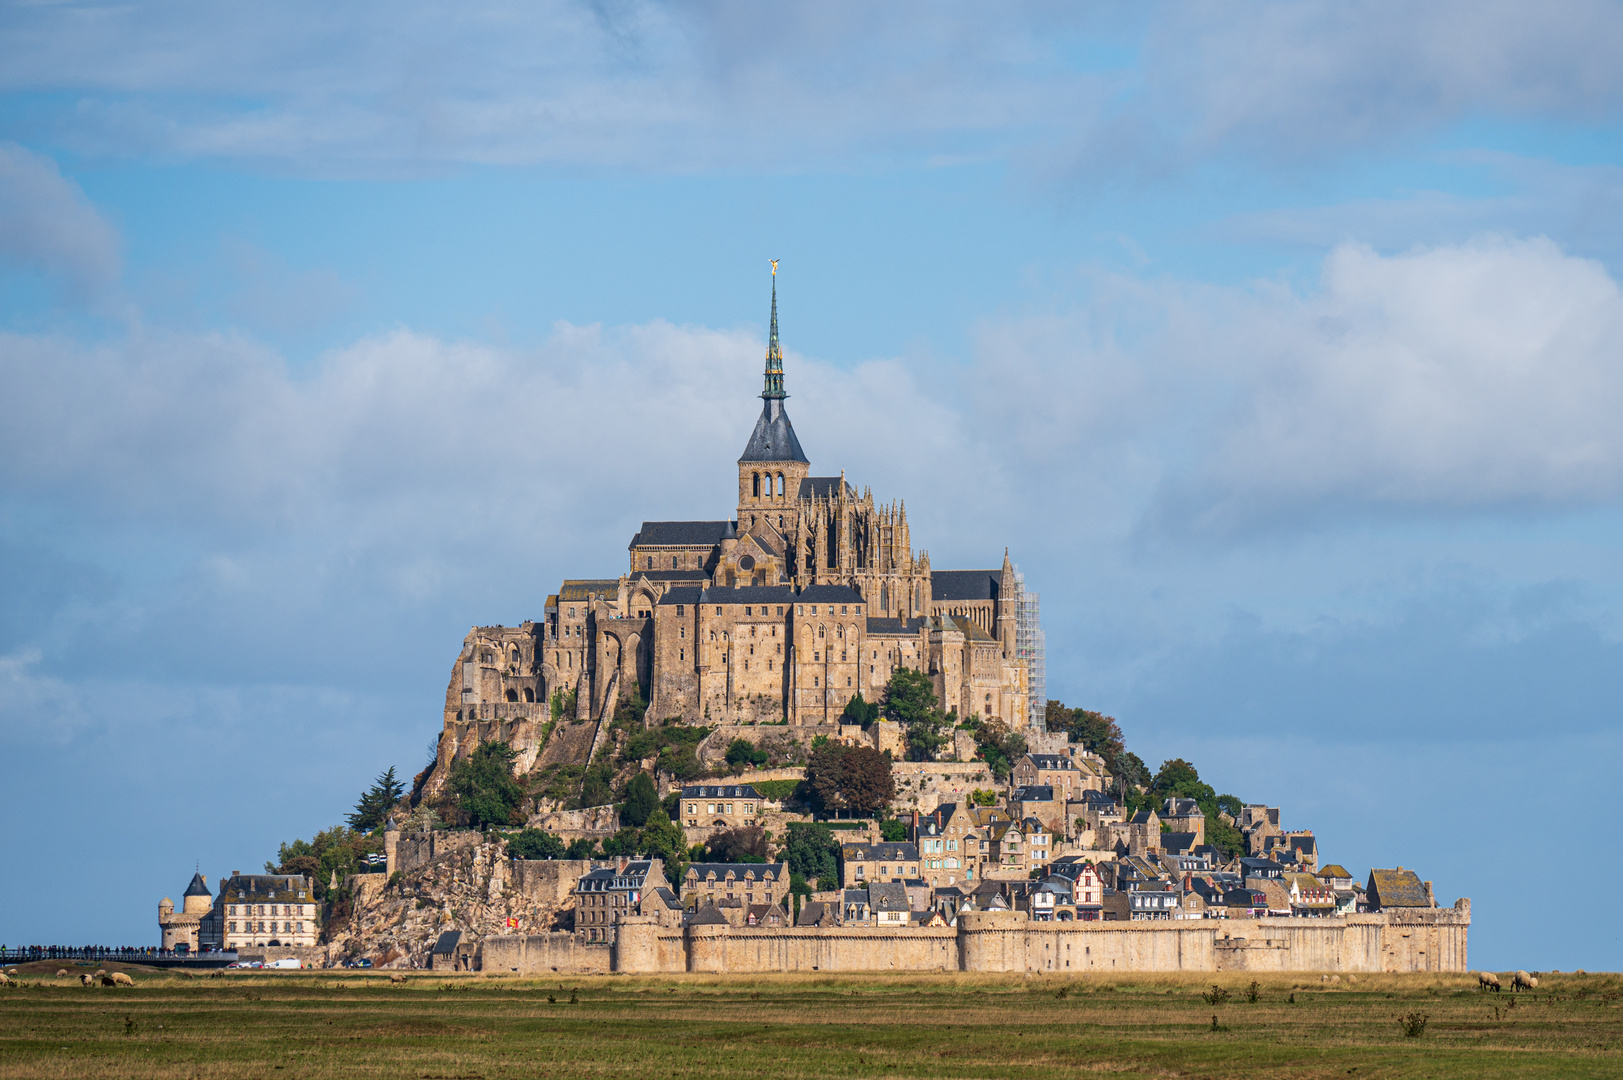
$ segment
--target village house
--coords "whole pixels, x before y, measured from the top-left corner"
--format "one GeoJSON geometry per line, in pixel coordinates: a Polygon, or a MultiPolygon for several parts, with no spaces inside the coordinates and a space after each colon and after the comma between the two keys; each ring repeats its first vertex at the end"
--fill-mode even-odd
{"type": "Polygon", "coordinates": [[[921,818],[916,815],[912,830],[921,862],[921,875],[932,888],[975,880],[975,860],[969,858],[966,840],[973,837],[968,815],[956,803],[946,803],[921,818]]]}
{"type": "Polygon", "coordinates": [[[1288,873],[1283,880],[1288,892],[1291,915],[1301,917],[1326,917],[1336,914],[1336,897],[1334,891],[1309,872],[1288,873]]]}
{"type": "Polygon", "coordinates": [[[1186,833],[1194,835],[1193,845],[1205,844],[1205,816],[1195,799],[1167,798],[1164,803],[1160,818],[1173,834],[1182,834],[1186,833]]]}
{"type": "Polygon", "coordinates": [[[1336,898],[1336,914],[1351,914],[1357,912],[1361,889],[1354,881],[1350,872],[1339,864],[1332,864],[1319,870],[1315,875],[1324,885],[1332,890],[1336,898]]]}
{"type": "Polygon", "coordinates": [[[1084,921],[1095,921],[1101,918],[1103,883],[1096,867],[1091,860],[1068,856],[1055,861],[1049,868],[1051,876],[1062,876],[1071,882],[1074,909],[1077,918],[1084,921]]]}
{"type": "Polygon", "coordinates": [[[1034,785],[1015,788],[1009,798],[1009,814],[1014,819],[1034,818],[1042,822],[1047,829],[1064,834],[1064,800],[1056,797],[1056,789],[1047,785],[1034,785]]]}
{"type": "Polygon", "coordinates": [[[224,923],[223,948],[233,950],[248,946],[314,946],[319,932],[319,911],[309,879],[301,875],[243,875],[233,870],[210,914],[217,912],[224,923]]]}
{"type": "Polygon", "coordinates": [[[689,865],[682,879],[680,898],[684,908],[693,912],[707,902],[738,907],[737,922],[746,919],[745,909],[753,905],[771,905],[781,902],[788,893],[790,881],[786,863],[773,863],[694,863],[689,865]]]}
{"type": "Polygon", "coordinates": [[[1023,756],[1012,769],[1011,782],[1015,788],[1038,787],[1045,786],[1051,788],[1055,798],[1063,802],[1079,796],[1084,789],[1084,775],[1071,755],[1031,753],[1023,756]]]}
{"type": "Polygon", "coordinates": [[[768,807],[767,800],[763,799],[751,784],[736,785],[692,785],[683,787],[681,795],[681,818],[684,826],[696,828],[729,828],[760,824],[761,816],[768,807]]]}
{"type": "Polygon", "coordinates": [[[867,885],[873,882],[899,882],[920,877],[920,858],[917,844],[905,842],[881,842],[846,843],[841,845],[842,873],[842,886],[848,889],[867,885]]]}
{"type": "Polygon", "coordinates": [[[576,930],[585,934],[587,942],[593,944],[611,944],[615,940],[617,924],[628,915],[665,915],[668,911],[667,897],[672,895],[664,875],[662,862],[658,860],[630,860],[621,858],[615,865],[595,868],[578,879],[574,890],[576,930]],[[664,896],[656,895],[656,890],[663,890],[664,896]]]}

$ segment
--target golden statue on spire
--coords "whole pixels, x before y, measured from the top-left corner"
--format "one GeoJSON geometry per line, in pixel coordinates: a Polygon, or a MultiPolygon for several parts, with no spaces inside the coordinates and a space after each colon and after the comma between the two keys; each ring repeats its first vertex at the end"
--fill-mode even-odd
{"type": "Polygon", "coordinates": [[[771,260],[772,276],[775,277],[779,261],[778,259],[771,260]]]}

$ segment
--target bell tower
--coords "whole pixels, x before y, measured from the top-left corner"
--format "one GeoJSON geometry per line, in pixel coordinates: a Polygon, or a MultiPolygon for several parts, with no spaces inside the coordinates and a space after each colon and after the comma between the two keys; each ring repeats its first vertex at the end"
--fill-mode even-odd
{"type": "Polygon", "coordinates": [[[739,462],[739,495],[737,517],[739,532],[794,537],[800,484],[809,475],[809,464],[782,404],[788,395],[784,389],[783,359],[779,338],[776,298],[777,260],[773,260],[770,332],[765,364],[762,412],[739,462]]]}

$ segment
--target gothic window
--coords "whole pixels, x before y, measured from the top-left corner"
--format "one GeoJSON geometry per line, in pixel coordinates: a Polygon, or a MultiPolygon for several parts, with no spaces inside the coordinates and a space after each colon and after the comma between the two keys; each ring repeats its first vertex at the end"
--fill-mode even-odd
{"type": "Polygon", "coordinates": [[[882,614],[887,611],[889,606],[888,599],[888,587],[882,584],[880,592],[881,608],[882,614]]]}
{"type": "Polygon", "coordinates": [[[646,557],[645,565],[645,569],[650,570],[654,569],[654,557],[650,555],[646,557]]]}
{"type": "MultiPolygon", "coordinates": [[[[777,476],[776,494],[781,497],[786,492],[784,475],[780,472],[777,476]]],[[[782,519],[780,515],[780,528],[782,519]]]]}
{"type": "Polygon", "coordinates": [[[752,475],[752,496],[758,498],[761,494],[761,480],[759,472],[752,475]]]}
{"type": "Polygon", "coordinates": [[[820,625],[818,629],[818,637],[822,638],[826,637],[825,627],[820,625]]]}
{"type": "Polygon", "coordinates": [[[673,555],[671,558],[671,569],[678,569],[678,557],[673,555]]]}

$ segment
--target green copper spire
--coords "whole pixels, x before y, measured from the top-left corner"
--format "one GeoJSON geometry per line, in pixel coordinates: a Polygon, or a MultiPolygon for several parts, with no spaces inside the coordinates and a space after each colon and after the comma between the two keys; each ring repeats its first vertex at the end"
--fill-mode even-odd
{"type": "Polygon", "coordinates": [[[776,273],[778,260],[772,260],[772,287],[771,318],[768,348],[766,358],[764,388],[761,398],[771,400],[781,400],[787,397],[783,382],[783,359],[779,339],[776,303],[776,273]]]}

